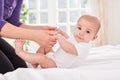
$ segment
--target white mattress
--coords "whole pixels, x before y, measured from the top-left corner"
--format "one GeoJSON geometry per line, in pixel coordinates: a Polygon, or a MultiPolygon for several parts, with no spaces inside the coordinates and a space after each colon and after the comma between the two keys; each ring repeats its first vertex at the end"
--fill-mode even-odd
{"type": "Polygon", "coordinates": [[[120,45],[116,46],[108,45],[99,47],[95,48],[92,48],[89,55],[86,60],[79,68],[71,69],[60,69],[56,68],[42,69],[33,69],[29,68],[25,69],[24,68],[20,68],[12,72],[9,72],[3,75],[0,75],[0,80],[120,80],[120,45]]]}

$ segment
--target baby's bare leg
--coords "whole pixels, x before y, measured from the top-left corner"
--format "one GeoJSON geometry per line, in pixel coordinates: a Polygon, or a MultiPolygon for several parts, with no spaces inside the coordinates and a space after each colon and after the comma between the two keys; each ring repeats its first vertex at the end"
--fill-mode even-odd
{"type": "MultiPolygon", "coordinates": [[[[45,52],[43,47],[39,47],[36,53],[36,54],[40,54],[45,55],[45,52]]],[[[33,64],[31,65],[35,68],[38,68],[36,67],[40,64],[33,64]]]]}
{"type": "Polygon", "coordinates": [[[54,52],[52,48],[48,48],[40,47],[37,51],[38,54],[44,54],[45,55],[49,52],[54,52]]]}
{"type": "Polygon", "coordinates": [[[45,55],[39,54],[38,57],[39,55],[38,65],[39,63],[41,67],[44,68],[52,68],[56,67],[56,64],[53,60],[46,56],[45,55]]]}
{"type": "Polygon", "coordinates": [[[45,54],[46,54],[50,52],[54,52],[52,48],[45,48],[45,54]]]}
{"type": "MultiPolygon", "coordinates": [[[[48,51],[53,51],[51,50],[53,49],[49,48],[40,47],[37,51],[37,53],[35,54],[40,55],[38,54],[42,55],[46,55],[46,53],[50,52],[48,51]]],[[[32,64],[32,65],[35,69],[39,64],[32,64]]]]}
{"type": "Polygon", "coordinates": [[[37,51],[37,54],[45,54],[45,48],[44,47],[40,47],[37,51]]]}

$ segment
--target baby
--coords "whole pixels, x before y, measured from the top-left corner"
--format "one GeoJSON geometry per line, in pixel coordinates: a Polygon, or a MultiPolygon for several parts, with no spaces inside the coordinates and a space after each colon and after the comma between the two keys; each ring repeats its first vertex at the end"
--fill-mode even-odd
{"type": "Polygon", "coordinates": [[[73,35],[69,37],[66,33],[59,29],[57,29],[55,30],[59,33],[56,35],[55,35],[58,42],[60,46],[56,51],[54,51],[50,48],[45,48],[41,46],[38,50],[36,54],[30,54],[30,53],[23,50],[23,46],[25,41],[19,39],[15,41],[15,48],[16,54],[24,60],[30,63],[35,67],[37,67],[37,65],[39,65],[43,68],[52,68],[56,67],[61,68],[72,68],[79,67],[80,65],[83,61],[88,55],[90,47],[90,43],[89,42],[96,39],[97,38],[97,34],[99,30],[100,26],[100,22],[97,18],[97,17],[89,15],[83,15],[78,19],[77,24],[74,31],[73,35]]]}

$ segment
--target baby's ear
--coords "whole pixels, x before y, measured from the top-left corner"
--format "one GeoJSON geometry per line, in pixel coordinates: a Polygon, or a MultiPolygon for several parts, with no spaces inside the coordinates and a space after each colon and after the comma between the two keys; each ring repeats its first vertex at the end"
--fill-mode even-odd
{"type": "Polygon", "coordinates": [[[98,36],[99,35],[95,35],[92,40],[95,40],[98,36]]]}

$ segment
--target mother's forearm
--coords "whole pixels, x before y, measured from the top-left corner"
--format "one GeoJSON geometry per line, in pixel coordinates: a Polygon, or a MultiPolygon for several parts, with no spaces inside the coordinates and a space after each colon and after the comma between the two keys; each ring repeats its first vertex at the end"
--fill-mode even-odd
{"type": "Polygon", "coordinates": [[[25,39],[33,40],[34,38],[33,33],[35,32],[32,30],[26,29],[17,27],[13,25],[9,24],[11,23],[6,23],[1,30],[0,34],[1,34],[2,37],[10,38],[14,39],[18,38],[25,39]]]}
{"type": "Polygon", "coordinates": [[[29,29],[38,30],[43,28],[43,26],[32,25],[22,24],[21,23],[20,27],[23,28],[29,29]]]}
{"type": "Polygon", "coordinates": [[[23,28],[35,30],[55,30],[56,28],[56,27],[44,25],[44,26],[37,25],[33,25],[21,24],[20,27],[23,28]]]}

